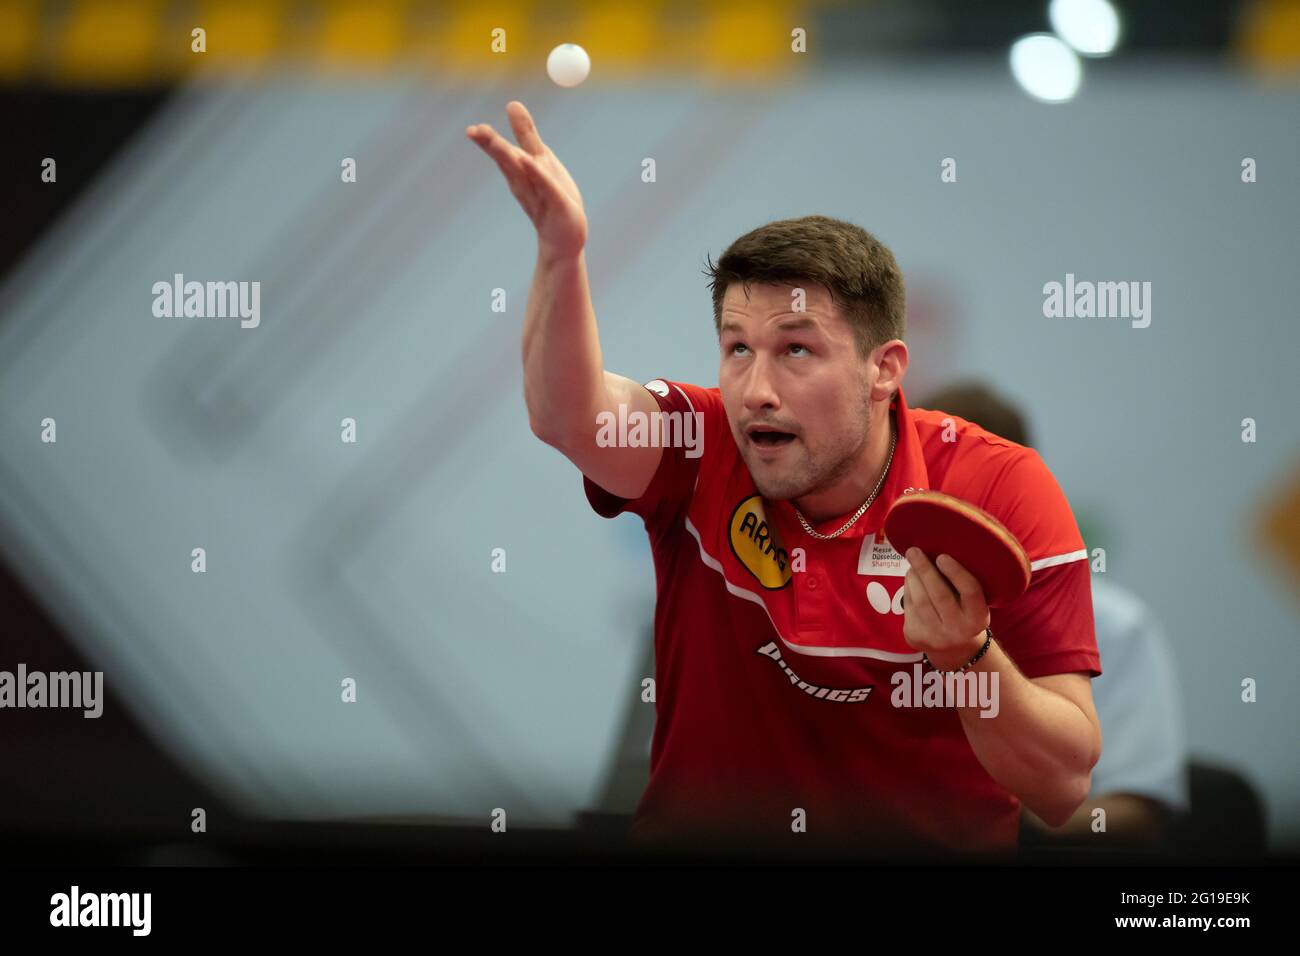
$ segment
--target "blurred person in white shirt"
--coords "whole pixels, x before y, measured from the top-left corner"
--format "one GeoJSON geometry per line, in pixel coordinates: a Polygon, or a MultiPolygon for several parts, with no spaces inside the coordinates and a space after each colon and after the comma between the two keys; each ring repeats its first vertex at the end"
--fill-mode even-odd
{"type": "MultiPolygon", "coordinates": [[[[1187,756],[1179,687],[1169,643],[1153,613],[1137,595],[1095,573],[1091,579],[1097,644],[1103,673],[1092,681],[1093,697],[1102,732],[1102,754],[1093,771],[1089,797],[1066,823],[1052,829],[1025,808],[1024,817],[1039,833],[1075,840],[1097,834],[1098,808],[1104,810],[1105,834],[1115,843],[1148,844],[1160,842],[1173,815],[1188,812],[1187,756]]],[[[1029,429],[1017,408],[982,384],[971,382],[949,386],[917,403],[918,407],[941,411],[973,423],[1008,440],[1030,447],[1029,429]]]]}

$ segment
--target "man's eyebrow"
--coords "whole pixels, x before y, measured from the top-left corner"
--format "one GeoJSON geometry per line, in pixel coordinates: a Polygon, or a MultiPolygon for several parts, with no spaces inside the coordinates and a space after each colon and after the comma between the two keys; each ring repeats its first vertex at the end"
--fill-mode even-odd
{"type": "MultiPolygon", "coordinates": [[[[806,316],[788,318],[778,322],[776,328],[781,331],[794,331],[816,329],[819,324],[813,319],[806,316]]],[[[723,333],[732,332],[743,333],[743,328],[739,323],[729,320],[722,323],[719,331],[723,333]]]]}
{"type": "Polygon", "coordinates": [[[818,328],[818,323],[810,317],[804,316],[803,317],[784,319],[777,324],[778,329],[784,331],[790,331],[812,329],[818,328]]]}

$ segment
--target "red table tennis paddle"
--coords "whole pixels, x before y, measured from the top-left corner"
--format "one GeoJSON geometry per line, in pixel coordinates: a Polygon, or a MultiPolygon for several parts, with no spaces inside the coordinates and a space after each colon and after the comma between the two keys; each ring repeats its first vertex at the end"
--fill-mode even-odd
{"type": "Polygon", "coordinates": [[[1028,587],[1031,571],[1029,560],[1016,537],[991,515],[971,503],[939,492],[926,490],[909,493],[898,497],[886,517],[884,528],[886,539],[904,557],[908,549],[915,546],[933,562],[942,554],[948,554],[980,582],[987,603],[991,608],[1004,605],[1020,596],[1028,587]]]}

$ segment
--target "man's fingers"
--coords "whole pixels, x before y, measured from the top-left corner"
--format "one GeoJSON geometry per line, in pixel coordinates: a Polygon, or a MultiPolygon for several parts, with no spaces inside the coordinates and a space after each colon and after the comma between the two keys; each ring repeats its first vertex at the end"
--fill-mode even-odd
{"type": "Polygon", "coordinates": [[[522,150],[507,141],[488,124],[479,124],[467,129],[467,135],[488,154],[499,161],[503,158],[514,159],[522,150]]]}
{"type": "Polygon", "coordinates": [[[540,156],[545,154],[546,148],[526,107],[519,101],[511,101],[507,106],[507,112],[517,142],[522,149],[533,156],[540,156]]]}
{"type": "Polygon", "coordinates": [[[915,569],[910,569],[905,576],[905,607],[915,621],[919,623],[927,619],[937,619],[938,615],[936,611],[925,586],[920,576],[915,569]]]}
{"type": "Polygon", "coordinates": [[[977,578],[949,555],[941,554],[937,560],[937,567],[955,588],[964,603],[968,599],[983,598],[983,590],[977,578]]]}
{"type": "Polygon", "coordinates": [[[580,247],[585,238],[585,223],[576,186],[550,150],[541,141],[522,102],[511,101],[508,111],[517,137],[529,150],[510,143],[487,124],[466,126],[466,135],[497,163],[511,191],[537,229],[540,238],[558,248],[580,247]]]}
{"type": "Polygon", "coordinates": [[[524,178],[524,170],[522,162],[523,151],[507,141],[487,124],[480,124],[467,130],[467,135],[495,161],[503,173],[512,184],[524,178]]]}
{"type": "Polygon", "coordinates": [[[910,566],[909,574],[915,575],[920,588],[924,590],[929,604],[940,622],[951,625],[961,618],[963,610],[957,599],[957,593],[952,585],[934,564],[919,549],[910,548],[906,556],[910,566]]]}

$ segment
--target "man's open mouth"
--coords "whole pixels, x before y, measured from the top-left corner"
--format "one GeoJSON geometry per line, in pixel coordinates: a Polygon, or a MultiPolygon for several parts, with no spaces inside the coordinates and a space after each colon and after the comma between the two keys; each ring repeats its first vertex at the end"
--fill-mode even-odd
{"type": "Polygon", "coordinates": [[[747,435],[753,443],[761,447],[778,447],[792,442],[796,437],[793,433],[785,432],[761,426],[755,426],[748,430],[747,435]]]}

